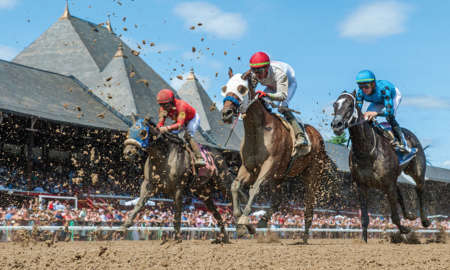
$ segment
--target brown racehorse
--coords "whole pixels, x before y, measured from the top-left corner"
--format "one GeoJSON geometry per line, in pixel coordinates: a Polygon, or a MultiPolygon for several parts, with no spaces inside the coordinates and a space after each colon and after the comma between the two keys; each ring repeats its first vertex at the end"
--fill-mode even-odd
{"type": "Polygon", "coordinates": [[[416,216],[406,210],[403,198],[399,188],[397,184],[397,180],[402,171],[411,176],[414,180],[416,184],[416,190],[419,200],[421,220],[424,227],[428,227],[430,223],[425,213],[423,193],[424,195],[426,162],[424,151],[419,141],[415,135],[407,129],[403,129],[406,138],[410,146],[417,148],[416,156],[408,163],[401,167],[396,154],[388,139],[378,133],[372,125],[363,119],[363,115],[356,103],[355,92],[352,94],[344,92],[338,98],[334,104],[334,118],[331,125],[335,134],[342,134],[348,127],[352,144],[349,161],[352,180],[358,185],[361,208],[361,215],[363,231],[363,238],[367,243],[367,230],[369,223],[369,219],[367,206],[368,188],[376,188],[383,191],[387,196],[391,209],[391,217],[393,222],[402,234],[408,233],[410,229],[401,225],[397,207],[398,202],[406,219],[416,220],[416,216]]]}
{"type": "Polygon", "coordinates": [[[262,225],[266,226],[274,211],[278,211],[283,195],[280,190],[281,183],[290,178],[302,179],[305,187],[305,233],[303,239],[304,243],[307,243],[313,216],[313,210],[316,200],[316,195],[319,184],[329,163],[329,159],[325,151],[323,139],[318,131],[311,126],[306,125],[306,130],[311,144],[310,151],[305,155],[292,159],[291,155],[293,151],[293,138],[288,127],[282,121],[279,117],[269,112],[265,107],[262,100],[256,97],[252,83],[241,78],[241,74],[233,74],[230,68],[229,73],[230,79],[227,84],[222,90],[225,97],[222,117],[224,122],[231,123],[234,117],[238,117],[238,112],[242,113],[245,135],[241,145],[241,154],[242,164],[239,170],[237,178],[233,181],[231,189],[233,201],[233,214],[238,220],[237,230],[240,237],[246,232],[245,227],[252,235],[255,231],[249,222],[249,216],[253,202],[260,191],[260,186],[267,182],[270,188],[271,209],[262,217],[262,225]],[[245,209],[241,212],[239,196],[244,186],[250,187],[248,200],[245,209]]]}
{"type": "Polygon", "coordinates": [[[208,210],[213,213],[222,234],[212,243],[229,243],[228,236],[225,230],[225,225],[221,216],[213,202],[213,196],[214,192],[221,192],[223,196],[226,196],[226,185],[232,182],[232,177],[229,173],[229,168],[223,157],[219,151],[208,147],[207,152],[211,155],[207,159],[214,162],[216,169],[214,174],[203,176],[194,173],[191,156],[186,146],[185,142],[176,135],[171,133],[161,134],[154,123],[148,118],[136,120],[134,116],[133,125],[130,127],[127,138],[124,143],[125,147],[123,153],[127,160],[132,161],[138,156],[140,150],[144,150],[149,154],[145,161],[144,174],[144,180],[141,185],[139,199],[135,207],[126,221],[122,226],[121,230],[124,231],[133,224],[133,220],[142,208],[149,197],[161,193],[163,193],[174,199],[175,213],[174,218],[175,240],[181,241],[180,232],[183,197],[190,189],[190,192],[204,202],[208,210]]]}

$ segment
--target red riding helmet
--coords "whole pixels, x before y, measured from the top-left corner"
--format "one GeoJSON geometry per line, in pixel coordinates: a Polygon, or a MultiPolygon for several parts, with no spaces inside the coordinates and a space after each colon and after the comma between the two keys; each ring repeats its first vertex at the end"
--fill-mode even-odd
{"type": "Polygon", "coordinates": [[[175,97],[174,93],[171,90],[167,89],[161,89],[157,95],[157,100],[158,104],[161,104],[173,102],[175,97]]]}
{"type": "Polygon", "coordinates": [[[254,53],[250,59],[250,67],[253,68],[258,68],[268,66],[270,65],[270,59],[268,55],[266,53],[262,52],[256,52],[255,55],[254,53]]]}

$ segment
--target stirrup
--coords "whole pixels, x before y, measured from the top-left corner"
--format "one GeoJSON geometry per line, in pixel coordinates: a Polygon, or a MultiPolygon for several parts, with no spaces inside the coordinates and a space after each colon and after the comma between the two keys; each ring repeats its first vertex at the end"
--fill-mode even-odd
{"type": "Polygon", "coordinates": [[[207,165],[204,159],[202,158],[196,158],[194,164],[194,166],[198,168],[201,167],[205,167],[207,165]]]}
{"type": "Polygon", "coordinates": [[[404,154],[400,156],[399,157],[399,165],[402,166],[406,164],[414,158],[417,152],[417,149],[415,148],[411,148],[411,151],[408,153],[404,154]]]}

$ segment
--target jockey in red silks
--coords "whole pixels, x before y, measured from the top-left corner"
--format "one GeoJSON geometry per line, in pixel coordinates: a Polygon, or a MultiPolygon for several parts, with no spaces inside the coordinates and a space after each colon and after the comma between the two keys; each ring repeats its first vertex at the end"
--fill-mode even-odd
{"type": "Polygon", "coordinates": [[[271,61],[268,55],[263,52],[256,52],[250,59],[250,67],[251,69],[243,74],[242,78],[247,79],[250,75],[253,80],[267,87],[262,91],[258,91],[256,92],[260,98],[265,97],[275,102],[275,105],[279,105],[278,110],[292,126],[295,133],[296,139],[294,143],[294,156],[298,150],[308,147],[308,140],[306,136],[306,131],[304,126],[293,114],[288,108],[288,103],[293,97],[296,91],[297,83],[294,70],[289,64],[277,61],[271,61]]]}
{"type": "Polygon", "coordinates": [[[198,129],[200,124],[200,118],[195,109],[185,101],[178,99],[176,99],[174,93],[168,89],[162,89],[157,95],[157,101],[160,106],[159,115],[159,121],[157,125],[161,133],[166,133],[168,132],[177,133],[183,129],[187,129],[184,136],[186,140],[190,145],[195,155],[195,167],[201,167],[206,165],[199,148],[198,144],[194,141],[193,136],[198,129]],[[169,126],[163,126],[167,117],[170,117],[175,123],[169,126]]]}

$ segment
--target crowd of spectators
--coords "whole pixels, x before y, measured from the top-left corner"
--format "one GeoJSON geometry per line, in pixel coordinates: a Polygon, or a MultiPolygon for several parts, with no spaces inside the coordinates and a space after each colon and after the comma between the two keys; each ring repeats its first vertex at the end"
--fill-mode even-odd
{"type": "MultiPolygon", "coordinates": [[[[51,200],[40,203],[36,200],[23,203],[22,207],[14,207],[0,208],[0,225],[53,225],[57,226],[76,225],[119,226],[127,218],[131,208],[121,210],[109,207],[94,209],[90,208],[74,209],[72,203],[55,200],[51,200]]],[[[173,226],[174,214],[169,204],[158,204],[154,206],[148,207],[139,214],[135,221],[137,226],[153,227],[168,227],[173,226]]],[[[312,228],[328,228],[359,229],[361,225],[359,215],[338,215],[325,212],[315,212],[313,219],[312,228]]],[[[182,226],[189,227],[214,227],[216,222],[211,213],[192,205],[185,208],[182,213],[182,226]]],[[[296,213],[286,213],[278,212],[272,215],[270,222],[271,228],[300,228],[304,226],[304,218],[303,211],[295,211],[296,213]]],[[[370,217],[369,228],[378,229],[395,229],[396,227],[389,219],[379,215],[370,217]]],[[[219,207],[219,211],[227,227],[233,227],[234,221],[231,209],[227,207],[219,207]]],[[[430,228],[435,229],[442,227],[446,230],[450,230],[450,219],[448,218],[433,219],[430,228]]],[[[422,229],[420,219],[412,220],[402,220],[402,224],[415,229],[422,229]]],[[[250,217],[251,222],[256,225],[259,221],[263,211],[260,210],[250,217]]]]}

